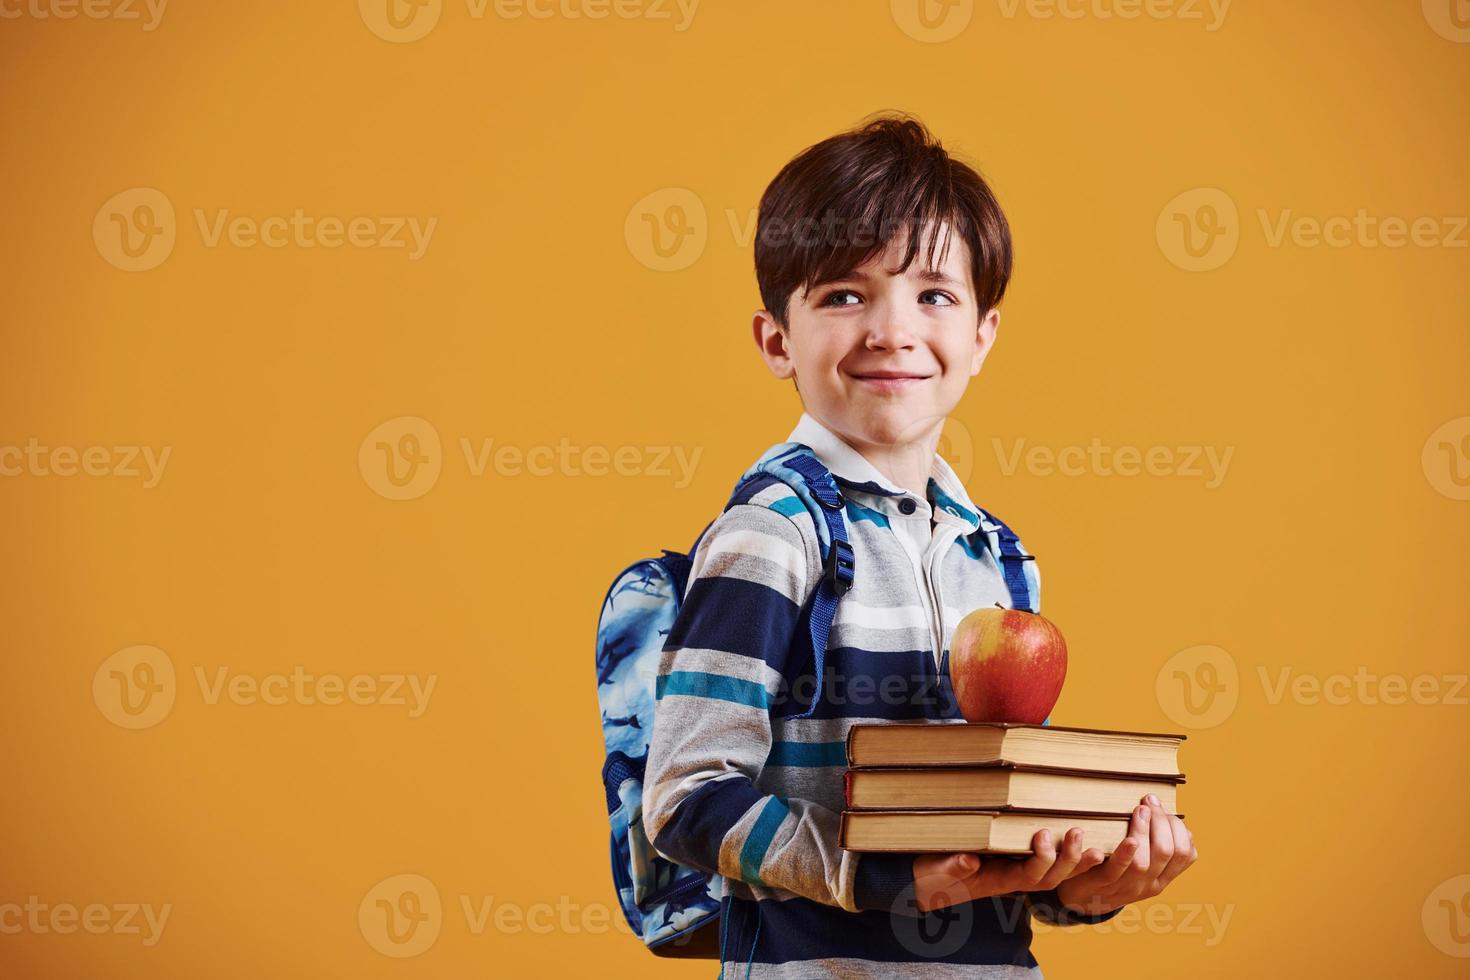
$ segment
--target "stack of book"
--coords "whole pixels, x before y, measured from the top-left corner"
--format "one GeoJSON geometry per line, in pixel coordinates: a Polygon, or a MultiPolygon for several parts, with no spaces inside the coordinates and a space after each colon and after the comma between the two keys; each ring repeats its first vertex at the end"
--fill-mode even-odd
{"type": "Polygon", "coordinates": [[[1083,848],[1095,847],[1109,855],[1127,835],[1132,811],[1149,792],[1157,796],[1164,810],[1177,815],[1177,787],[1185,781],[1177,761],[1182,735],[1005,723],[865,724],[852,725],[846,740],[845,808],[841,820],[840,846],[852,852],[965,852],[1030,855],[1033,834],[1048,828],[1057,847],[1072,826],[1083,831],[1083,848]]]}

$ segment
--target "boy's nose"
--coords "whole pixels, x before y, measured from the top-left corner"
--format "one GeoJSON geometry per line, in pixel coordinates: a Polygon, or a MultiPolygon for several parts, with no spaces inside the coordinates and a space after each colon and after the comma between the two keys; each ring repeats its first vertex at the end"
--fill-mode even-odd
{"type": "Polygon", "coordinates": [[[916,341],[916,332],[913,326],[902,313],[890,308],[880,308],[874,310],[868,326],[866,342],[869,349],[900,349],[912,347],[916,341]]]}

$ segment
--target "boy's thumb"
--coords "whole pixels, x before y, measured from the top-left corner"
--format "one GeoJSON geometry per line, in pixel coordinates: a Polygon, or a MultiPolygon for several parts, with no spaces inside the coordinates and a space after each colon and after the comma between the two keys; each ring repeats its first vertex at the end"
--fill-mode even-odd
{"type": "Polygon", "coordinates": [[[978,866],[979,862],[976,855],[969,853],[963,853],[957,857],[955,863],[958,869],[963,873],[968,873],[974,871],[978,866]]]}

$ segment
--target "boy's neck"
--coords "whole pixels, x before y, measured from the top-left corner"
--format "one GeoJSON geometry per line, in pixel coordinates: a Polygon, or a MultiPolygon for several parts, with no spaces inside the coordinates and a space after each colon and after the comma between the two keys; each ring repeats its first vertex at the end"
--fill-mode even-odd
{"type": "Polygon", "coordinates": [[[893,445],[848,443],[860,453],[885,477],[894,485],[914,493],[920,499],[927,499],[927,489],[940,434],[940,430],[937,426],[933,431],[915,442],[893,445]]]}

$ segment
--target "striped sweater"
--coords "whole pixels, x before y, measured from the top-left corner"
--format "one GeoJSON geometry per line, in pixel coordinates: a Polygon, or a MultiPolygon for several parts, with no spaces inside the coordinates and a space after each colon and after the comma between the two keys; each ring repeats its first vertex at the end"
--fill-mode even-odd
{"type": "Polygon", "coordinates": [[[999,896],[921,915],[912,908],[912,856],[849,853],[838,846],[847,732],[853,723],[963,723],[948,678],[949,642],[958,620],[975,607],[1012,603],[985,533],[989,524],[943,457],[935,454],[925,499],[894,485],[863,456],[805,412],[788,439],[809,446],[833,474],[844,500],[857,580],[839,603],[828,644],[821,700],[811,718],[798,718],[813,698],[812,650],[805,607],[822,573],[820,546],[813,520],[791,489],[772,476],[755,479],[705,533],[694,556],[684,601],[663,649],[657,681],[657,703],[643,791],[645,829],[660,854],[724,878],[722,969],[753,978],[1037,978],[1042,975],[1031,952],[1031,916],[1058,925],[1104,921],[1117,913],[1080,916],[1061,906],[1054,890],[999,896]]]}

